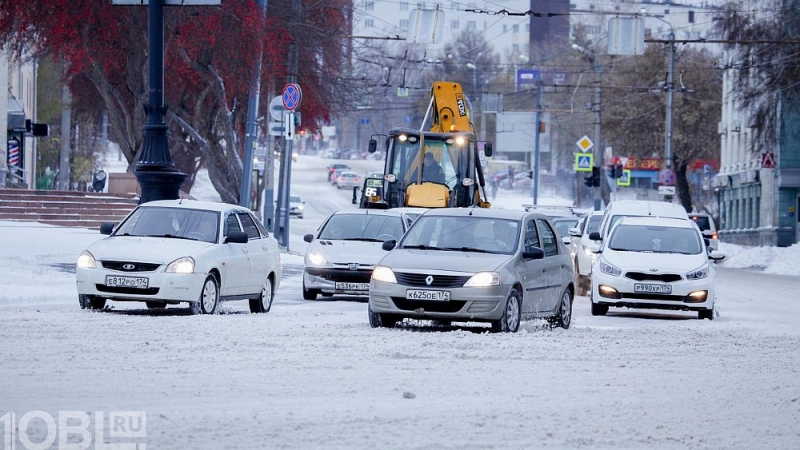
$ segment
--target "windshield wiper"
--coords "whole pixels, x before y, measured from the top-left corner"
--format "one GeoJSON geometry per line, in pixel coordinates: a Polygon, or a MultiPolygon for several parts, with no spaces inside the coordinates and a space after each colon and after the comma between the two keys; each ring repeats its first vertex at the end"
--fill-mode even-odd
{"type": "Polygon", "coordinates": [[[445,249],[438,247],[433,247],[422,244],[418,245],[405,245],[400,248],[407,249],[414,249],[433,250],[445,250],[445,249]]]}
{"type": "Polygon", "coordinates": [[[345,238],[341,240],[350,241],[357,241],[376,242],[383,242],[383,241],[373,238],[359,237],[361,238],[345,238]]]}
{"type": "Polygon", "coordinates": [[[196,240],[198,239],[190,238],[185,236],[181,236],[169,234],[165,234],[161,235],[147,235],[147,237],[171,238],[177,239],[192,240],[196,240]]]}
{"type": "Polygon", "coordinates": [[[456,251],[468,252],[489,253],[496,253],[496,252],[488,250],[470,247],[446,247],[441,249],[443,250],[456,251]]]}

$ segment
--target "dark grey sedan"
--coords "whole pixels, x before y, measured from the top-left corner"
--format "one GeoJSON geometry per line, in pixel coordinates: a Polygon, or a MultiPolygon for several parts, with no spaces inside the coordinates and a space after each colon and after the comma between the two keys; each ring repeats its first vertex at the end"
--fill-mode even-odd
{"type": "Polygon", "coordinates": [[[444,208],[430,210],[418,218],[399,243],[385,241],[383,248],[390,251],[374,269],[370,284],[368,313],[371,327],[392,327],[404,318],[429,319],[444,322],[489,322],[494,331],[517,332],[523,319],[544,318],[566,329],[571,325],[573,295],[574,291],[572,265],[568,250],[559,242],[560,238],[549,218],[541,213],[518,211],[472,208],[444,208]]]}

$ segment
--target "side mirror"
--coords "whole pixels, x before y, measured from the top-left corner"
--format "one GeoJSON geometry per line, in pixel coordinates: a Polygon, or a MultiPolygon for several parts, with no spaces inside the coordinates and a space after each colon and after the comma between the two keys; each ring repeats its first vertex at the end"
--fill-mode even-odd
{"type": "Polygon", "coordinates": [[[370,139],[369,141],[368,148],[368,152],[371,154],[376,152],[377,148],[377,141],[374,139],[370,139]]]}
{"type": "Polygon", "coordinates": [[[231,231],[226,235],[225,243],[239,243],[243,244],[248,242],[248,236],[245,232],[239,231],[231,231]]]}
{"type": "Polygon", "coordinates": [[[570,246],[572,242],[570,237],[568,236],[562,236],[561,239],[564,245],[569,246],[570,246]]]}
{"type": "Polygon", "coordinates": [[[390,251],[396,247],[397,241],[393,239],[383,241],[382,248],[385,251],[390,251]]]}
{"type": "Polygon", "coordinates": [[[594,231],[589,234],[589,239],[591,240],[598,241],[602,241],[602,238],[599,232],[598,231],[594,231]]]}
{"type": "Polygon", "coordinates": [[[569,235],[575,237],[581,237],[581,232],[579,228],[575,227],[574,228],[570,228],[568,231],[569,235]]]}
{"type": "Polygon", "coordinates": [[[100,227],[100,233],[104,235],[109,235],[112,233],[116,223],[102,223],[100,227]]]}
{"type": "Polygon", "coordinates": [[[724,259],[725,258],[725,254],[718,252],[720,251],[711,251],[708,258],[714,261],[720,261],[724,259]]]}
{"type": "Polygon", "coordinates": [[[314,238],[313,234],[307,234],[303,236],[303,240],[308,243],[310,243],[312,242],[314,238]]]}
{"type": "Polygon", "coordinates": [[[523,252],[523,258],[526,259],[531,259],[535,260],[544,258],[544,254],[543,250],[537,247],[531,247],[530,249],[523,252]]]}
{"type": "Polygon", "coordinates": [[[484,145],[484,153],[486,157],[491,157],[493,152],[493,147],[491,142],[485,142],[484,145]]]}

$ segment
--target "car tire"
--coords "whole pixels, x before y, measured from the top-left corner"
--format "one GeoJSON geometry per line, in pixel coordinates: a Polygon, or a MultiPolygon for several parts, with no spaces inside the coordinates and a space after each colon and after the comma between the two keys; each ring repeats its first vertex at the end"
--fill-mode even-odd
{"type": "Polygon", "coordinates": [[[715,310],[714,308],[710,309],[698,310],[698,319],[701,320],[706,319],[710,320],[714,320],[715,310]]]}
{"type": "Polygon", "coordinates": [[[104,308],[106,304],[106,299],[102,298],[98,298],[92,295],[81,294],[79,297],[79,302],[81,309],[100,310],[104,308]]]}
{"type": "Polygon", "coordinates": [[[270,278],[267,278],[259,294],[258,298],[252,299],[249,300],[250,313],[267,313],[271,310],[271,306],[274,298],[274,294],[272,288],[272,282],[270,278]]]}
{"type": "Polygon", "coordinates": [[[561,295],[557,315],[552,318],[551,323],[568,330],[571,325],[572,317],[573,295],[571,290],[568,286],[561,295]]]}
{"type": "Polygon", "coordinates": [[[153,302],[150,301],[146,302],[147,309],[162,309],[166,308],[167,304],[162,302],[153,302]]]}
{"type": "Polygon", "coordinates": [[[198,301],[190,303],[190,310],[193,315],[206,314],[215,314],[219,301],[219,283],[214,275],[209,274],[204,283],[198,301]]]}
{"type": "Polygon", "coordinates": [[[492,330],[495,332],[510,332],[514,333],[518,331],[521,320],[521,298],[519,293],[516,288],[512,288],[508,295],[502,315],[500,319],[491,322],[492,330]]]}
{"type": "Polygon", "coordinates": [[[302,290],[303,294],[303,298],[306,300],[316,300],[318,293],[319,295],[319,290],[315,289],[306,289],[304,282],[302,290]]]}
{"type": "Polygon", "coordinates": [[[591,312],[592,316],[605,316],[607,313],[609,309],[609,305],[602,305],[592,302],[591,305],[591,312]]]}
{"type": "Polygon", "coordinates": [[[402,318],[398,316],[390,314],[375,313],[371,310],[371,306],[368,306],[368,313],[369,323],[372,328],[393,328],[402,318]]]}

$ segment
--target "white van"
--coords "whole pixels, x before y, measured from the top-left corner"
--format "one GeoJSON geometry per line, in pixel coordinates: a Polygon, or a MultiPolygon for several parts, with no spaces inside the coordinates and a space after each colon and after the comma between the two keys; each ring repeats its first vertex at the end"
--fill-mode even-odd
{"type": "Polygon", "coordinates": [[[690,220],[685,208],[680,204],[656,201],[636,200],[620,200],[610,202],[606,208],[600,225],[598,230],[601,238],[606,239],[614,225],[623,217],[657,217],[676,218],[690,220]]]}

